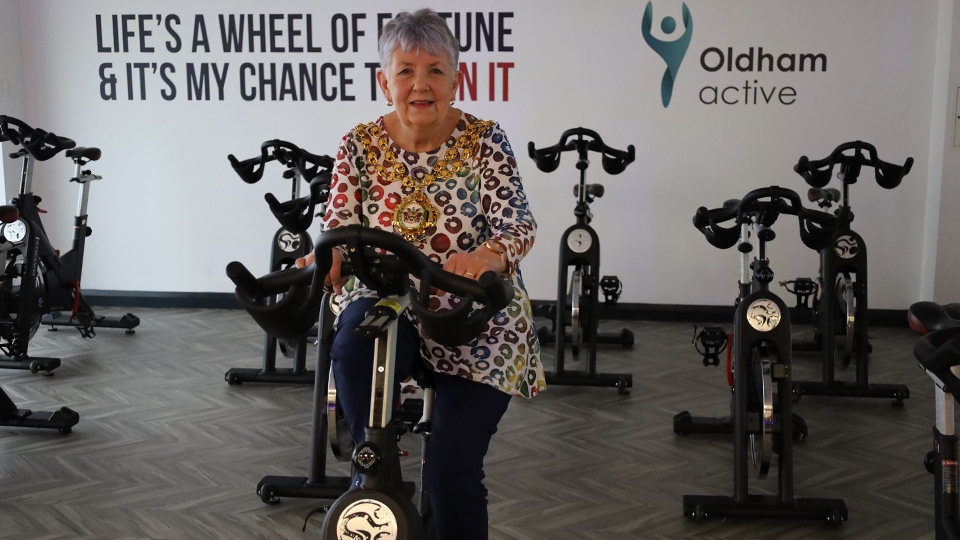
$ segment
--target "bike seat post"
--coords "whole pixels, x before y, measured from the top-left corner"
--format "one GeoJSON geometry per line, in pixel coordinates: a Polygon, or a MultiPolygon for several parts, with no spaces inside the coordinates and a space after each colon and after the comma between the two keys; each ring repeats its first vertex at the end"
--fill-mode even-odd
{"type": "Polygon", "coordinates": [[[290,170],[292,173],[292,180],[291,193],[291,200],[295,200],[300,198],[300,182],[302,178],[302,174],[298,167],[293,166],[290,170]]]}
{"type": "Polygon", "coordinates": [[[381,332],[376,338],[374,356],[374,362],[369,423],[369,428],[384,429],[391,419],[395,408],[393,391],[395,374],[395,353],[397,338],[399,318],[410,302],[407,296],[392,296],[381,300],[373,310],[392,311],[389,321],[383,321],[384,316],[368,317],[358,330],[362,330],[367,321],[381,328],[381,332]]]}
{"type": "MultiPolygon", "coordinates": [[[[934,378],[937,385],[936,394],[936,426],[939,432],[945,436],[951,437],[955,434],[954,396],[943,388],[938,380],[934,378]]],[[[954,366],[950,368],[954,376],[960,377],[960,366],[954,366]]]]}
{"type": "Polygon", "coordinates": [[[23,156],[24,161],[22,170],[20,188],[20,196],[32,192],[32,179],[35,160],[31,157],[29,153],[25,152],[24,151],[23,156]]]}
{"type": "Polygon", "coordinates": [[[751,222],[747,219],[743,219],[741,223],[740,242],[739,240],[738,250],[741,254],[740,275],[739,286],[740,284],[740,299],[749,294],[752,281],[750,266],[750,254],[754,250],[751,235],[751,222]]]}
{"type": "Polygon", "coordinates": [[[78,203],[76,217],[87,216],[87,211],[89,195],[89,182],[101,179],[100,176],[91,174],[90,171],[82,171],[82,165],[81,160],[75,160],[75,172],[73,177],[80,185],[80,189],[78,197],[78,203]]]}

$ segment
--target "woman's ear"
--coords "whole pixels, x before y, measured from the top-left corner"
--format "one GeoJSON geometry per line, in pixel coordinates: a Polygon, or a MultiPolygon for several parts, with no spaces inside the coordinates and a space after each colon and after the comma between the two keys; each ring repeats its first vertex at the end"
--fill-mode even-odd
{"type": "Polygon", "coordinates": [[[458,69],[455,71],[455,75],[453,85],[453,93],[456,97],[458,90],[462,83],[463,77],[463,73],[458,69]]]}
{"type": "Polygon", "coordinates": [[[385,74],[383,70],[379,69],[376,73],[377,82],[387,102],[393,102],[388,86],[388,82],[385,74]]]}

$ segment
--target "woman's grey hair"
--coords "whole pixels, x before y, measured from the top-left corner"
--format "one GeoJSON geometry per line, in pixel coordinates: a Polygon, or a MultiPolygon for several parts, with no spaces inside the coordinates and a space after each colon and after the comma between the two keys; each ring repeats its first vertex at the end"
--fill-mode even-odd
{"type": "Polygon", "coordinates": [[[458,70],[459,43],[447,25],[446,21],[434,10],[427,8],[423,8],[412,13],[406,12],[400,13],[383,27],[379,42],[379,53],[382,69],[386,68],[390,61],[392,53],[399,47],[403,51],[421,49],[432,55],[437,56],[448,55],[454,70],[458,70]]]}

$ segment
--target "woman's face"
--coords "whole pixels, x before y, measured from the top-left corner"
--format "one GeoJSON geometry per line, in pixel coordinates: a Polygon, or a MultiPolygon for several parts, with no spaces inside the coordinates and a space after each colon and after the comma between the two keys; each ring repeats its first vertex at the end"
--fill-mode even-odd
{"type": "Polygon", "coordinates": [[[461,74],[455,70],[447,56],[435,56],[421,49],[416,49],[404,52],[397,47],[391,55],[391,59],[388,65],[377,73],[378,82],[387,100],[393,102],[401,123],[407,126],[429,127],[443,121],[458,88],[461,74]]]}

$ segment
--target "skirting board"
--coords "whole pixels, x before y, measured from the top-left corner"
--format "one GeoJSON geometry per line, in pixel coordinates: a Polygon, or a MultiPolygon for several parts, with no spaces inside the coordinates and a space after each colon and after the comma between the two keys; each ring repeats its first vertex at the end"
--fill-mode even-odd
{"type": "MultiPolygon", "coordinates": [[[[219,309],[241,309],[233,293],[158,292],[140,291],[85,290],[83,294],[92,306],[117,307],[219,309]]],[[[724,323],[732,322],[734,310],[732,306],[711,306],[629,303],[619,303],[611,306],[601,304],[600,315],[603,320],[646,320],[670,322],[724,323]]],[[[872,309],[868,311],[870,325],[889,327],[907,327],[906,310],[886,309],[872,309]]],[[[535,316],[546,317],[548,310],[556,302],[543,300],[531,300],[535,316]]],[[[798,324],[808,324],[810,320],[810,311],[791,308],[791,320],[798,324]]]]}

